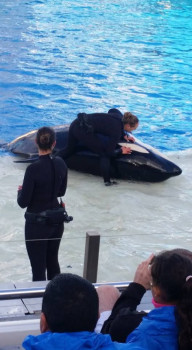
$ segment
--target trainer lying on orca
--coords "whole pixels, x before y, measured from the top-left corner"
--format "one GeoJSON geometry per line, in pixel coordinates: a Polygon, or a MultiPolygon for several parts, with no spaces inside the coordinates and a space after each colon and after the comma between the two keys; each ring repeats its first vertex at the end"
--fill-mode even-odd
{"type": "Polygon", "coordinates": [[[67,147],[56,154],[65,159],[69,157],[77,151],[77,147],[79,143],[86,147],[91,151],[100,155],[100,165],[101,173],[103,177],[105,185],[109,186],[117,183],[110,180],[110,164],[113,159],[119,155],[131,153],[131,148],[122,146],[116,150],[118,142],[125,140],[134,142],[134,138],[125,134],[126,132],[130,133],[138,127],[139,121],[137,117],[129,112],[125,112],[123,116],[121,112],[115,109],[111,109],[108,113],[92,113],[94,114],[79,113],[76,119],[71,124],[69,130],[67,147]]]}

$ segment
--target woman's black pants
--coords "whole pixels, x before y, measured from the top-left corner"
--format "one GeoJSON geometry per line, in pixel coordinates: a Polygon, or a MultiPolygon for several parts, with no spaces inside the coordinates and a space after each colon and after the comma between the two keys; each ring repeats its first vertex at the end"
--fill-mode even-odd
{"type": "Polygon", "coordinates": [[[43,224],[37,223],[31,223],[25,222],[25,235],[26,247],[29,258],[31,264],[32,272],[32,280],[35,281],[51,280],[55,276],[60,273],[60,268],[58,260],[58,255],[60,243],[64,230],[64,224],[52,225],[43,224]]]}

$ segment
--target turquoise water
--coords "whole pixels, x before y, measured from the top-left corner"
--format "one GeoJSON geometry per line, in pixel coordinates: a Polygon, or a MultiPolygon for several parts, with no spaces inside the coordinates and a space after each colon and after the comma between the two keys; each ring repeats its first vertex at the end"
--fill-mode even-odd
{"type": "MultiPolygon", "coordinates": [[[[192,0],[144,0],[101,0],[76,1],[58,0],[1,0],[0,23],[0,143],[9,141],[26,132],[44,125],[55,125],[73,121],[78,112],[104,112],[113,107],[119,108],[123,112],[129,109],[140,118],[140,126],[134,134],[144,142],[161,150],[183,169],[182,175],[158,184],[126,182],[122,181],[114,188],[105,188],[100,178],[70,171],[67,192],[65,198],[68,213],[74,216],[74,221],[66,226],[60,249],[60,263],[62,272],[83,273],[85,237],[87,231],[93,230],[99,232],[101,236],[98,276],[98,281],[108,281],[131,280],[136,266],[153,252],[178,247],[192,249],[192,225],[191,221],[192,191],[191,175],[192,171],[192,128],[191,123],[192,91],[191,87],[192,57],[192,0]]],[[[16,204],[17,188],[22,182],[26,165],[14,163],[13,157],[4,151],[0,151],[0,281],[16,281],[31,280],[31,272],[24,241],[24,211],[16,204]]]]}
{"type": "Polygon", "coordinates": [[[191,148],[192,134],[191,122],[192,92],[191,86],[192,56],[192,5],[190,0],[175,1],[137,0],[126,1],[122,0],[87,1],[45,0],[39,1],[8,0],[1,1],[0,28],[0,123],[1,141],[9,141],[25,132],[43,125],[55,125],[72,121],[78,112],[106,111],[112,107],[120,108],[122,112],[129,110],[137,115],[141,122],[136,136],[163,151],[182,150],[191,148]]]}

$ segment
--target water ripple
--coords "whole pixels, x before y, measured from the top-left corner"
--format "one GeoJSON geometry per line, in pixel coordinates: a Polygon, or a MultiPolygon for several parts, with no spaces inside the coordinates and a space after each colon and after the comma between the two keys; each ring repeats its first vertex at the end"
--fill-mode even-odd
{"type": "Polygon", "coordinates": [[[186,132],[191,126],[191,117],[192,95],[191,89],[192,33],[191,11],[192,7],[190,0],[175,1],[169,0],[160,1],[150,0],[143,2],[139,0],[130,0],[128,4],[125,0],[105,0],[100,3],[95,0],[79,1],[50,0],[34,1],[9,0],[1,4],[0,39],[0,97],[1,119],[0,127],[2,138],[8,141],[25,132],[40,126],[44,123],[52,125],[71,121],[79,111],[93,112],[98,111],[102,112],[114,107],[134,112],[141,120],[140,127],[137,131],[137,136],[161,150],[187,149],[191,147],[191,135],[186,132]]]}

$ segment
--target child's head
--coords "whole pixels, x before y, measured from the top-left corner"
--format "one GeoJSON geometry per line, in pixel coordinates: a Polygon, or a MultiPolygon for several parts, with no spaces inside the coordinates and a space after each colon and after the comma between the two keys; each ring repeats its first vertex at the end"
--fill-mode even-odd
{"type": "Polygon", "coordinates": [[[185,350],[192,349],[192,263],[191,254],[187,251],[180,249],[181,250],[166,251],[161,253],[153,258],[151,266],[152,288],[152,293],[154,298],[157,303],[161,303],[169,305],[175,305],[175,312],[176,322],[178,326],[178,340],[179,350],[185,350]]]}
{"type": "Polygon", "coordinates": [[[68,332],[78,332],[87,331],[92,332],[96,325],[99,313],[99,302],[98,295],[95,288],[92,283],[77,275],[68,273],[64,273],[56,276],[48,283],[43,297],[41,321],[41,331],[43,332],[48,330],[59,333],[68,332]]]}
{"type": "Polygon", "coordinates": [[[152,291],[155,301],[167,304],[177,304],[178,301],[182,299],[184,290],[187,284],[192,283],[192,277],[186,281],[186,278],[192,274],[192,261],[187,257],[173,251],[164,251],[153,258],[151,267],[152,287],[152,291]]]}
{"type": "Polygon", "coordinates": [[[124,126],[124,130],[130,132],[137,129],[137,128],[139,124],[139,120],[136,116],[129,112],[125,112],[123,116],[122,121],[124,126]]]}

